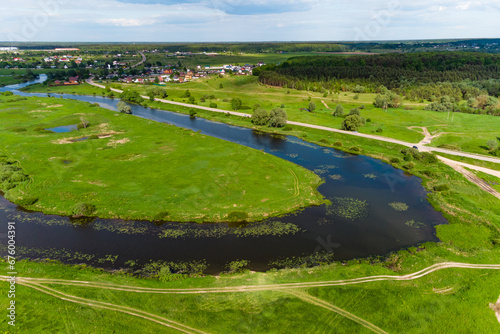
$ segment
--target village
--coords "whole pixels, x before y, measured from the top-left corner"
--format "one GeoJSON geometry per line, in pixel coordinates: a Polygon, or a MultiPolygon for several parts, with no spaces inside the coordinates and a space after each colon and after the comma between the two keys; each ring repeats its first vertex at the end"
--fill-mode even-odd
{"type": "MultiPolygon", "coordinates": [[[[180,83],[187,82],[212,75],[252,75],[253,68],[263,66],[265,62],[259,62],[255,64],[236,65],[230,64],[220,66],[198,65],[187,68],[183,66],[181,62],[184,58],[196,56],[218,57],[219,53],[166,52],[162,56],[167,62],[157,62],[153,65],[148,61],[150,56],[157,55],[163,52],[156,50],[142,50],[139,54],[126,51],[122,53],[106,54],[99,57],[88,55],[81,55],[78,48],[58,48],[51,50],[36,50],[40,54],[35,58],[29,58],[17,50],[4,48],[4,55],[11,54],[8,58],[1,58],[2,68],[7,69],[19,69],[24,68],[62,70],[85,70],[94,75],[95,79],[128,83],[164,85],[169,82],[174,83],[180,83]],[[175,60],[176,62],[167,63],[168,59],[175,60]],[[142,56],[142,60],[137,59],[142,56]]],[[[64,85],[78,85],[84,80],[84,75],[75,75],[69,73],[64,79],[55,80],[49,84],[55,86],[64,85]]]]}

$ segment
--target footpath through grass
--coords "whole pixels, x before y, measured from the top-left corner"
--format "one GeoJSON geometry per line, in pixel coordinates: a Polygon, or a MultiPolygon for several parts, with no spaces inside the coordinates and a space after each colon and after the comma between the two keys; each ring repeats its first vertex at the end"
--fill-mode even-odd
{"type": "Polygon", "coordinates": [[[17,96],[1,96],[0,101],[0,128],[3,166],[1,187],[6,193],[6,198],[33,210],[62,215],[89,215],[109,218],[184,221],[206,221],[257,220],[281,214],[322,202],[322,197],[315,189],[321,182],[319,177],[301,167],[263,152],[207,136],[188,130],[92,106],[88,103],[51,98],[21,98],[17,96]],[[64,133],[53,133],[44,129],[55,127],[88,123],[88,127],[64,133]],[[16,171],[7,164],[14,162],[20,170],[16,171]]]}

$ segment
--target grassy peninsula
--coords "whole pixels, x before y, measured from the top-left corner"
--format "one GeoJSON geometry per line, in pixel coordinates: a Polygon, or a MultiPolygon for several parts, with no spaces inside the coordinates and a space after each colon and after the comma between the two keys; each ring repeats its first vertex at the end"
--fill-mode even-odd
{"type": "Polygon", "coordinates": [[[83,102],[49,98],[25,98],[4,95],[0,97],[0,122],[2,166],[2,189],[8,199],[30,209],[50,214],[71,215],[88,215],[109,218],[185,221],[206,221],[257,220],[281,214],[322,202],[322,197],[315,189],[321,182],[319,177],[303,168],[265,153],[170,125],[155,122],[124,114],[117,113],[83,102]],[[45,129],[68,125],[80,125],[81,129],[63,133],[54,133],[45,129]],[[16,178],[7,177],[14,172],[16,178]]]}

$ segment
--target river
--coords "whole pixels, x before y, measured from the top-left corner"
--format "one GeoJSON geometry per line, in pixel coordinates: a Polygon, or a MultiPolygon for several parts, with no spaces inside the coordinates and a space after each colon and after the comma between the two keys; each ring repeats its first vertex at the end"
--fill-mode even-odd
{"type": "MultiPolygon", "coordinates": [[[[427,200],[427,193],[421,184],[421,180],[376,159],[364,156],[347,154],[341,151],[312,144],[292,136],[275,136],[200,118],[192,119],[182,114],[132,105],[132,113],[136,116],[195,130],[207,135],[264,151],[314,171],[326,181],[317,189],[335,204],[329,207],[323,206],[307,208],[299,212],[262,222],[269,225],[276,221],[298,225],[301,231],[292,235],[276,236],[242,236],[233,229],[251,229],[252,227],[233,227],[222,224],[167,223],[158,226],[146,221],[132,221],[97,219],[84,225],[72,223],[69,218],[26,211],[0,197],[0,223],[5,229],[8,221],[16,221],[17,243],[27,258],[51,257],[69,263],[84,263],[111,268],[122,268],[127,261],[134,260],[137,267],[152,261],[183,261],[204,260],[210,265],[206,272],[214,274],[220,272],[228,262],[243,259],[248,260],[253,270],[263,271],[272,267],[271,262],[282,258],[307,256],[318,253],[333,253],[334,260],[343,260],[380,255],[428,241],[437,241],[434,225],[447,223],[441,213],[434,210],[427,200]],[[188,232],[184,238],[160,237],[165,230],[179,229],[188,232]],[[358,214],[354,217],[343,214],[344,205],[358,205],[358,214]],[[408,205],[407,210],[397,211],[388,204],[397,202],[408,205]]],[[[54,96],[96,103],[114,113],[119,100],[95,96],[83,96],[66,94],[54,96]]],[[[0,91],[10,90],[19,95],[44,97],[48,94],[21,93],[17,90],[31,83],[2,87],[0,91]]],[[[45,80],[43,75],[37,82],[45,80]]]]}

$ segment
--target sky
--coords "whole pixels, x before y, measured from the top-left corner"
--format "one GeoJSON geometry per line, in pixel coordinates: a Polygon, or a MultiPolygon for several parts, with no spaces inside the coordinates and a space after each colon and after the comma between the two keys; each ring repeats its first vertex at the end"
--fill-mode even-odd
{"type": "Polygon", "coordinates": [[[85,0],[17,0],[3,2],[0,6],[0,41],[111,42],[241,42],[264,41],[356,41],[462,38],[500,38],[500,0],[463,1],[449,0],[277,0],[85,0]]]}

